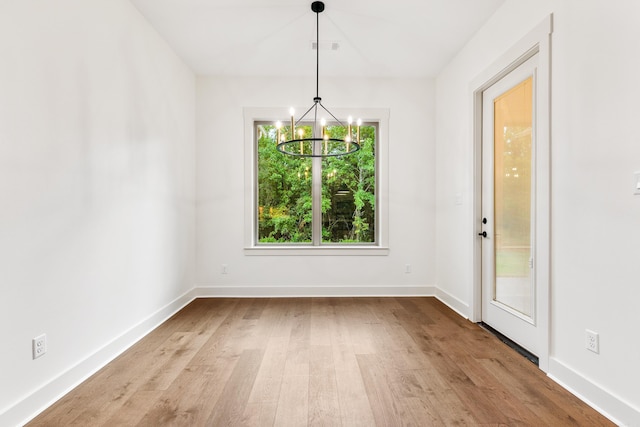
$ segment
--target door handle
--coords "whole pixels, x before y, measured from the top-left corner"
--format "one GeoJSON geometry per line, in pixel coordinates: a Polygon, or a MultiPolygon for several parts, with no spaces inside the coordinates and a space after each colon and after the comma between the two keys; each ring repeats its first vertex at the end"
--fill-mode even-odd
{"type": "Polygon", "coordinates": [[[484,237],[482,238],[487,238],[487,232],[485,231],[478,233],[478,235],[484,237]]]}

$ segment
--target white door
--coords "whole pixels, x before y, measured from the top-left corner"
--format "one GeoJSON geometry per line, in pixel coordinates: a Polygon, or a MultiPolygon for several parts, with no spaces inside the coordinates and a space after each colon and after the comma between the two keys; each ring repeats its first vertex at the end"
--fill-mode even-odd
{"type": "Polygon", "coordinates": [[[543,308],[538,302],[538,290],[535,271],[536,235],[536,185],[536,70],[539,54],[535,55],[485,90],[482,95],[482,226],[480,233],[482,244],[482,321],[535,355],[539,354],[539,341],[538,320],[543,308]]]}

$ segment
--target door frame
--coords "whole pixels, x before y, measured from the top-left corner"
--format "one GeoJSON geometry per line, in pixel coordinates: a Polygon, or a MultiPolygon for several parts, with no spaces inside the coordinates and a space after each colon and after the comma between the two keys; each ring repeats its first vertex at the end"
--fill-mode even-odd
{"type": "Polygon", "coordinates": [[[482,319],[482,241],[477,234],[482,231],[482,108],[483,92],[534,55],[538,54],[536,106],[538,112],[535,125],[537,129],[535,179],[533,185],[537,202],[533,213],[535,224],[535,243],[534,266],[538,296],[536,304],[540,305],[541,314],[537,320],[538,328],[539,369],[548,373],[550,346],[551,312],[550,296],[551,216],[551,102],[551,53],[552,15],[548,15],[544,20],[471,82],[471,91],[473,98],[473,181],[473,276],[471,320],[479,323],[482,319]]]}

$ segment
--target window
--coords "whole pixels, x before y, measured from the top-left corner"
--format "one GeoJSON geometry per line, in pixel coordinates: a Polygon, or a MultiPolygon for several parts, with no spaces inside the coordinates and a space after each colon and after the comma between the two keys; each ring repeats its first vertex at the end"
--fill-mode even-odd
{"type": "MultiPolygon", "coordinates": [[[[347,251],[354,253],[386,252],[386,194],[386,151],[382,141],[386,126],[385,114],[378,114],[363,123],[361,130],[361,150],[348,156],[320,158],[304,158],[285,155],[276,149],[276,130],[274,124],[276,117],[259,118],[265,114],[245,114],[245,125],[252,140],[247,144],[249,161],[247,177],[251,183],[251,194],[246,195],[247,207],[250,211],[246,213],[247,229],[246,249],[268,252],[287,250],[295,254],[297,250],[316,252],[330,250],[347,251]]],[[[328,124],[327,129],[332,136],[343,137],[347,129],[337,124],[328,124]]],[[[307,134],[311,133],[311,123],[303,123],[298,126],[307,134]]],[[[300,147],[306,151],[310,147],[300,147]]],[[[330,146],[321,149],[331,150],[330,146]]]]}

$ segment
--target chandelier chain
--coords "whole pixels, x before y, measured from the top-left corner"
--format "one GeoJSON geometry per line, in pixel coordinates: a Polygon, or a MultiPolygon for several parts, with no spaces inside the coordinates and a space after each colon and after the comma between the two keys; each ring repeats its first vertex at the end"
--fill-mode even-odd
{"type": "Polygon", "coordinates": [[[316,98],[319,98],[319,54],[320,50],[319,39],[319,16],[320,12],[316,12],[316,22],[317,20],[316,29],[316,98]]]}

